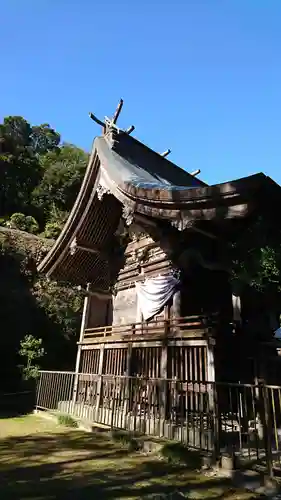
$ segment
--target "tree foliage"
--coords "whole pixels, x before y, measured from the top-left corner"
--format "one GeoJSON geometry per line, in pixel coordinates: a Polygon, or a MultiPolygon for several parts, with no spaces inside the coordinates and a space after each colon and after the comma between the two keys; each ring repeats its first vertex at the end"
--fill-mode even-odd
{"type": "Polygon", "coordinates": [[[10,217],[15,213],[21,213],[27,216],[32,216],[39,224],[41,231],[48,224],[47,233],[58,233],[52,225],[61,228],[58,214],[62,216],[62,223],[65,219],[65,213],[70,211],[76,197],[84,175],[88,159],[88,154],[71,144],[60,144],[60,134],[47,124],[31,126],[22,116],[10,116],[5,118],[0,127],[0,217],[10,217]]]}
{"type": "Polygon", "coordinates": [[[0,126],[0,182],[1,186],[0,201],[0,215],[10,215],[14,212],[32,212],[32,195],[33,191],[41,180],[42,174],[39,160],[39,156],[57,148],[60,141],[60,135],[46,124],[33,127],[23,118],[19,116],[11,116],[4,118],[3,122],[0,126]]]}
{"type": "Polygon", "coordinates": [[[44,209],[44,213],[50,223],[50,215],[55,214],[56,210],[61,212],[70,211],[74,203],[85,172],[88,159],[88,155],[82,150],[72,145],[64,144],[59,150],[53,151],[42,157],[40,163],[42,170],[42,180],[33,192],[33,200],[38,206],[44,209]]]}
{"type": "Polygon", "coordinates": [[[0,125],[0,185],[0,272],[1,276],[0,299],[0,316],[1,328],[0,345],[4,360],[0,366],[0,380],[5,381],[5,391],[8,384],[15,388],[23,372],[25,377],[36,373],[36,366],[26,364],[24,372],[19,370],[19,362],[27,345],[27,334],[30,346],[29,357],[38,339],[42,339],[42,347],[47,353],[41,359],[42,366],[50,368],[60,368],[73,369],[75,359],[77,335],[80,325],[82,298],[78,291],[65,284],[58,284],[37,275],[37,265],[53,244],[53,239],[47,240],[43,237],[56,238],[61,230],[79,190],[89,156],[84,151],[72,145],[60,144],[60,134],[47,124],[32,125],[21,116],[7,116],[0,125]]]}
{"type": "Polygon", "coordinates": [[[67,219],[69,212],[65,210],[61,210],[59,209],[53,204],[48,215],[47,221],[45,225],[44,236],[44,237],[48,238],[52,238],[56,239],[59,235],[67,219]]]}
{"type": "Polygon", "coordinates": [[[25,363],[24,365],[19,367],[23,370],[22,371],[24,380],[34,379],[38,378],[40,366],[35,362],[44,356],[45,352],[44,348],[42,346],[42,339],[37,339],[31,335],[26,335],[20,342],[20,346],[19,355],[24,359],[25,363]]]}
{"type": "Polygon", "coordinates": [[[35,234],[39,232],[39,226],[37,222],[34,217],[30,216],[25,216],[24,214],[20,213],[14,213],[5,223],[6,226],[11,228],[29,232],[30,233],[35,234]]]}
{"type": "Polygon", "coordinates": [[[231,243],[232,259],[232,269],[233,279],[247,284],[260,291],[268,291],[281,292],[281,232],[276,224],[265,216],[260,216],[234,239],[231,243]]]}
{"type": "Polygon", "coordinates": [[[21,231],[3,228],[0,231],[0,273],[1,277],[0,296],[0,321],[1,325],[0,350],[4,353],[0,367],[0,385],[5,382],[3,389],[7,390],[9,383],[12,391],[20,381],[22,372],[19,368],[19,356],[20,344],[26,335],[31,335],[36,339],[41,338],[46,354],[41,360],[42,367],[50,369],[74,369],[76,346],[80,324],[83,298],[79,292],[66,284],[61,284],[51,281],[37,274],[37,266],[54,242],[21,231]]]}

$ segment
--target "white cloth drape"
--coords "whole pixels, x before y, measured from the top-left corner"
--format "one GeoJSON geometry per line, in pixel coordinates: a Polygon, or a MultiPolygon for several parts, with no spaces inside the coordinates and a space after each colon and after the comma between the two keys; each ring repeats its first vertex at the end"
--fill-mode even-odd
{"type": "Polygon", "coordinates": [[[233,320],[237,322],[241,322],[241,301],[240,296],[234,295],[233,293],[232,297],[233,315],[233,320]]]}
{"type": "Polygon", "coordinates": [[[148,278],[142,283],[137,282],[136,287],[138,306],[142,314],[145,321],[150,319],[160,312],[174,294],[180,282],[177,278],[172,275],[166,275],[168,276],[163,276],[148,278]]]}

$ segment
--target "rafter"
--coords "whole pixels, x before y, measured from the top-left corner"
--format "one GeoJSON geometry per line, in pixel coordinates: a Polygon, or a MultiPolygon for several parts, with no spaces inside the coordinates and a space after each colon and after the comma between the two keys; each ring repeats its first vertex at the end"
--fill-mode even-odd
{"type": "Polygon", "coordinates": [[[77,285],[77,290],[80,291],[87,296],[94,296],[100,299],[108,300],[112,298],[112,293],[109,289],[105,290],[95,289],[97,288],[91,289],[91,284],[89,287],[85,288],[80,285],[78,287],[77,285]]]}

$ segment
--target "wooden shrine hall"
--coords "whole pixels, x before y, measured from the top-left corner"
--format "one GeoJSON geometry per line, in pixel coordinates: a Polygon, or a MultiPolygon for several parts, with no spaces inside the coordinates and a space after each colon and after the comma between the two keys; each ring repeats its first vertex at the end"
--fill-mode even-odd
{"type": "MultiPolygon", "coordinates": [[[[162,378],[203,382],[221,380],[247,381],[251,375],[246,357],[240,350],[245,343],[243,325],[235,335],[233,324],[240,321],[240,298],[232,295],[228,241],[259,214],[269,209],[264,200],[271,200],[270,209],[274,210],[281,198],[281,188],[268,177],[261,173],[229,182],[209,186],[197,178],[198,172],[189,173],[168,160],[169,150],[160,155],[131,136],[134,126],[125,131],[117,127],[117,120],[123,104],[121,100],[113,118],[102,121],[90,114],[91,118],[102,127],[102,135],[94,140],[89,162],[81,188],[66,224],[56,242],[39,267],[39,271],[58,281],[66,281],[82,288],[86,292],[77,358],[76,372],[109,376],[136,376],[153,379],[162,378]]],[[[260,340],[251,338],[251,348],[260,340]]]]}

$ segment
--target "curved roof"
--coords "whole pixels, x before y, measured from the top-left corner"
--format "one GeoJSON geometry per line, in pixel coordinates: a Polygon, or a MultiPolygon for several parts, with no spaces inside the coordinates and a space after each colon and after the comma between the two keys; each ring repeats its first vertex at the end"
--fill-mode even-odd
{"type": "Polygon", "coordinates": [[[108,249],[122,216],[128,225],[137,217],[141,216],[150,219],[166,220],[179,229],[183,229],[193,220],[219,220],[246,216],[251,209],[253,193],[259,190],[267,178],[262,173],[242,179],[217,185],[209,186],[150,149],[123,131],[111,126],[104,136],[95,138],[89,162],[81,188],[69,217],[61,234],[52,248],[40,265],[38,270],[58,280],[67,280],[77,284],[93,283],[96,288],[107,289],[111,279],[109,261],[112,257],[108,249]]]}

